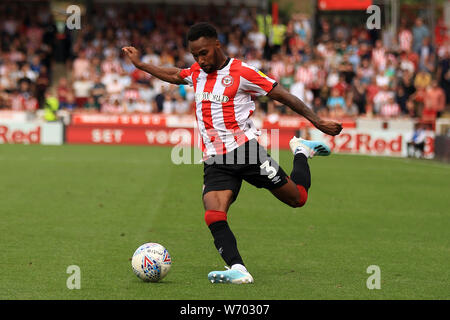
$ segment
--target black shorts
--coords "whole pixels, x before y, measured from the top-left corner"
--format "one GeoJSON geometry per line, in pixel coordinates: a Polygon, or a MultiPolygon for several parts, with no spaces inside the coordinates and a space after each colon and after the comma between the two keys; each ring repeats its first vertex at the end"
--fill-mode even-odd
{"type": "Polygon", "coordinates": [[[224,155],[216,155],[211,157],[204,162],[204,180],[203,195],[210,191],[232,190],[234,197],[233,201],[237,198],[243,181],[244,180],[258,188],[264,188],[270,190],[278,188],[287,183],[287,175],[275,160],[270,157],[265,148],[260,145],[257,141],[253,139],[234,150],[224,155]]]}

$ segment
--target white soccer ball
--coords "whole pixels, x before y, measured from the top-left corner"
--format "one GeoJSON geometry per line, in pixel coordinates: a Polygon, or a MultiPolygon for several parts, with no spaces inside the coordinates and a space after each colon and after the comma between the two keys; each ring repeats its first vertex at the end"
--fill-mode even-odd
{"type": "Polygon", "coordinates": [[[169,253],[167,249],[161,245],[157,243],[145,243],[138,248],[134,253],[131,262],[133,271],[137,276],[137,277],[146,282],[156,282],[162,279],[166,276],[169,271],[171,267],[171,258],[169,253]]]}

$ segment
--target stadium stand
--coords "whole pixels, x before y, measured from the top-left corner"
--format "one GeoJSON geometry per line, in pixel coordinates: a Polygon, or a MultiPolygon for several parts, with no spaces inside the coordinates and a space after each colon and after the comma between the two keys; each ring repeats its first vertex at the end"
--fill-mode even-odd
{"type": "MultiPolygon", "coordinates": [[[[390,119],[415,118],[431,123],[449,113],[450,89],[450,45],[441,19],[433,31],[418,17],[413,21],[402,19],[395,45],[389,49],[363,26],[351,26],[337,20],[319,19],[315,33],[310,18],[303,14],[294,14],[284,23],[283,33],[268,34],[256,9],[242,6],[218,8],[212,5],[204,7],[165,5],[150,10],[150,5],[136,4],[95,4],[92,11],[83,22],[82,28],[75,33],[68,30],[63,34],[57,33],[48,1],[29,3],[0,3],[1,50],[0,55],[0,108],[5,109],[34,111],[46,108],[46,101],[52,97],[58,100],[57,109],[70,113],[77,110],[112,114],[137,113],[191,114],[193,110],[193,92],[189,87],[168,85],[138,70],[122,55],[120,48],[130,44],[140,49],[144,61],[186,68],[194,62],[188,50],[185,35],[190,25],[199,21],[211,21],[218,27],[220,40],[229,56],[240,58],[259,68],[302,99],[321,115],[336,118],[377,117],[390,119]],[[436,42],[431,44],[431,32],[436,32],[436,42]]],[[[257,100],[258,112],[265,114],[292,114],[291,110],[262,97],[257,100]]]]}

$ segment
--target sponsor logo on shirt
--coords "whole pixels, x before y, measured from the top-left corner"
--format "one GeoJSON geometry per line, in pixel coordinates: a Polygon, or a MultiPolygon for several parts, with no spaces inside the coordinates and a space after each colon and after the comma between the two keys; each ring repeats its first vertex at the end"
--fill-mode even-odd
{"type": "Polygon", "coordinates": [[[229,101],[229,97],[224,95],[211,93],[212,92],[202,92],[200,93],[196,93],[195,96],[195,100],[196,102],[209,101],[219,103],[224,103],[229,101]]]}

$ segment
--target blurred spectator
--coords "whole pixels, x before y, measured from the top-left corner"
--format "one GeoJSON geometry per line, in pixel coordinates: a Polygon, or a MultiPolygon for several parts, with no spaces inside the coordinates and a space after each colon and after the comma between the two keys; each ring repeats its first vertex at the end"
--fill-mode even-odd
{"type": "Polygon", "coordinates": [[[367,103],[369,103],[373,104],[373,100],[380,90],[376,83],[376,77],[372,78],[370,83],[366,86],[366,95],[367,103]]]}
{"type": "Polygon", "coordinates": [[[74,81],[73,86],[74,95],[76,100],[76,104],[78,108],[83,108],[84,104],[85,104],[89,97],[94,84],[85,73],[80,78],[74,81]]]}
{"type": "Polygon", "coordinates": [[[413,73],[408,71],[404,71],[402,76],[399,80],[399,87],[400,85],[403,89],[405,93],[407,99],[413,94],[415,93],[416,89],[414,85],[414,82],[413,73]]]}
{"type": "Polygon", "coordinates": [[[378,87],[386,87],[390,85],[390,78],[386,75],[384,70],[383,69],[379,69],[378,73],[376,76],[376,83],[378,87]]]}
{"type": "Polygon", "coordinates": [[[71,90],[68,85],[68,81],[67,78],[63,77],[59,79],[58,85],[56,91],[57,89],[57,97],[59,104],[62,107],[60,108],[64,108],[67,101],[67,96],[71,90]]]}
{"type": "Polygon", "coordinates": [[[78,56],[73,62],[73,66],[72,75],[75,81],[76,80],[83,78],[81,77],[86,77],[86,78],[90,76],[91,69],[91,65],[89,60],[86,57],[86,52],[82,50],[83,51],[80,51],[78,56]]]}
{"type": "Polygon", "coordinates": [[[36,90],[35,88],[36,93],[36,97],[40,106],[43,103],[46,91],[50,85],[50,79],[49,75],[47,71],[47,67],[45,65],[41,65],[39,69],[39,74],[36,80],[36,90]]]}
{"type": "Polygon", "coordinates": [[[354,117],[358,115],[359,114],[359,110],[358,107],[354,101],[353,97],[353,93],[354,92],[350,91],[346,94],[345,101],[346,108],[345,112],[346,116],[354,117]]]}
{"type": "Polygon", "coordinates": [[[89,95],[93,97],[95,106],[96,110],[100,110],[101,103],[101,99],[106,95],[106,87],[101,81],[100,77],[97,73],[94,75],[94,79],[91,90],[89,95]]]}
{"type": "Polygon", "coordinates": [[[334,87],[331,91],[331,95],[328,99],[326,104],[328,108],[330,111],[331,116],[336,116],[341,115],[345,112],[346,106],[344,98],[340,93],[339,89],[335,88],[334,87]]]}
{"type": "Polygon", "coordinates": [[[381,112],[382,107],[390,101],[393,101],[395,98],[394,92],[390,91],[387,85],[384,86],[380,88],[380,89],[374,97],[373,100],[373,110],[375,114],[380,114],[381,112]]]}
{"type": "Polygon", "coordinates": [[[312,106],[314,112],[315,112],[321,117],[328,117],[328,113],[329,111],[327,107],[324,104],[321,98],[319,97],[315,97],[317,98],[314,98],[312,106]]]}
{"type": "Polygon", "coordinates": [[[131,111],[137,113],[149,113],[154,112],[152,103],[143,99],[140,99],[131,103],[129,111],[131,111]]]}
{"type": "Polygon", "coordinates": [[[439,85],[444,90],[446,97],[446,104],[450,104],[450,48],[448,48],[443,54],[441,59],[438,65],[437,73],[437,77],[439,85]]]}
{"type": "Polygon", "coordinates": [[[93,96],[89,96],[83,107],[86,111],[93,112],[98,112],[99,110],[99,106],[96,102],[93,96]]]}
{"type": "Polygon", "coordinates": [[[398,85],[395,90],[395,100],[398,105],[399,105],[400,109],[403,114],[407,114],[408,112],[406,104],[408,99],[408,95],[406,93],[404,89],[401,85],[398,85]]]}
{"type": "Polygon", "coordinates": [[[423,42],[424,38],[429,37],[430,35],[429,29],[423,24],[423,20],[420,16],[415,19],[414,27],[412,28],[413,40],[413,50],[417,53],[419,53],[420,48],[423,42]]]}
{"type": "Polygon", "coordinates": [[[45,93],[44,108],[44,119],[47,121],[53,121],[57,120],[57,117],[56,112],[58,111],[59,107],[59,102],[56,93],[54,89],[50,89],[45,93]]]}
{"type": "Polygon", "coordinates": [[[289,90],[291,94],[292,94],[300,99],[300,100],[305,101],[305,87],[304,83],[300,81],[297,81],[293,83],[289,90]]]}
{"type": "Polygon", "coordinates": [[[412,48],[413,39],[413,35],[411,31],[407,26],[407,21],[405,17],[404,17],[402,18],[401,19],[401,24],[399,28],[398,37],[399,50],[402,51],[409,52],[412,48]]]}
{"type": "Polygon", "coordinates": [[[25,63],[20,69],[18,72],[18,78],[21,79],[27,78],[28,79],[32,82],[35,82],[38,76],[38,72],[33,71],[28,63],[25,63]]]}
{"type": "Polygon", "coordinates": [[[424,108],[434,110],[438,118],[441,115],[445,108],[445,94],[443,89],[438,86],[438,81],[436,80],[432,80],[431,85],[426,89],[424,99],[424,108]]]}
{"type": "Polygon", "coordinates": [[[109,82],[106,86],[106,90],[107,94],[111,97],[118,98],[116,99],[120,98],[120,96],[124,88],[123,84],[121,82],[120,83],[118,78],[113,78],[111,82],[109,82]]]}
{"type": "Polygon", "coordinates": [[[408,157],[413,157],[422,158],[423,156],[425,144],[425,137],[426,139],[424,125],[420,123],[418,123],[417,125],[416,123],[414,130],[410,139],[408,140],[407,145],[407,153],[408,157]]]}
{"type": "Polygon", "coordinates": [[[429,37],[425,37],[421,46],[420,45],[419,54],[419,68],[428,72],[433,72],[434,70],[434,49],[432,45],[431,46],[431,41],[429,37]]]}
{"type": "Polygon", "coordinates": [[[126,112],[126,107],[125,103],[121,102],[119,98],[117,97],[112,97],[104,102],[101,106],[101,112],[112,114],[118,114],[126,112]]]}
{"type": "Polygon", "coordinates": [[[252,25],[252,30],[248,33],[248,37],[252,44],[255,50],[258,51],[262,52],[266,43],[266,36],[261,32],[260,31],[256,22],[255,21],[252,25]]]}
{"type": "Polygon", "coordinates": [[[431,74],[424,69],[421,69],[417,74],[415,77],[414,81],[414,85],[416,89],[416,90],[423,89],[424,89],[430,85],[431,81],[431,74]]]}
{"type": "Polygon", "coordinates": [[[358,77],[353,78],[353,83],[350,89],[352,93],[353,101],[356,105],[358,110],[358,114],[361,115],[365,114],[366,110],[365,106],[366,104],[366,93],[365,86],[363,85],[358,77]]]}
{"type": "MultiPolygon", "coordinates": [[[[185,37],[188,27],[197,21],[213,21],[218,28],[220,41],[229,56],[239,58],[268,74],[319,113],[331,117],[363,116],[386,117],[427,117],[436,109],[436,117],[443,113],[450,102],[450,47],[443,19],[438,19],[434,30],[430,30],[421,17],[411,20],[402,15],[394,47],[387,48],[380,32],[370,32],[362,25],[350,25],[339,17],[319,17],[314,32],[310,19],[304,14],[294,14],[275,27],[263,22],[264,16],[244,6],[217,7],[211,4],[206,10],[194,6],[180,14],[182,7],[177,5],[158,6],[157,10],[136,3],[105,6],[93,5],[93,15],[85,17],[86,24],[74,38],[70,32],[59,34],[55,42],[55,31],[48,3],[37,2],[16,4],[8,1],[8,5],[0,4],[0,14],[3,18],[0,28],[0,106],[20,110],[34,110],[37,102],[44,109],[49,91],[56,89],[58,108],[69,110],[83,108],[92,112],[162,112],[180,114],[192,112],[194,101],[193,87],[179,85],[176,90],[136,68],[120,52],[122,45],[133,45],[142,52],[142,61],[160,66],[188,67],[195,62],[189,51],[185,37]],[[66,74],[52,80],[55,71],[51,63],[61,55],[69,61],[66,74]],[[436,36],[436,42],[432,43],[432,31],[436,36]],[[71,47],[60,48],[63,42],[71,47]]],[[[268,114],[279,113],[292,114],[292,110],[260,96],[256,101],[257,108],[268,114]]]]}
{"type": "Polygon", "coordinates": [[[370,63],[369,59],[363,59],[362,62],[361,66],[357,69],[357,73],[360,77],[361,78],[361,82],[365,84],[369,84],[374,76],[375,74],[375,72],[373,68],[370,64],[370,63]]]}
{"type": "Polygon", "coordinates": [[[382,105],[380,111],[380,115],[385,118],[393,118],[397,117],[401,115],[401,109],[398,103],[396,103],[394,98],[393,96],[389,96],[387,102],[382,105]]]}
{"type": "Polygon", "coordinates": [[[70,111],[77,109],[77,103],[76,98],[73,92],[71,91],[69,91],[66,97],[66,102],[62,105],[59,107],[62,109],[70,111]]]}

